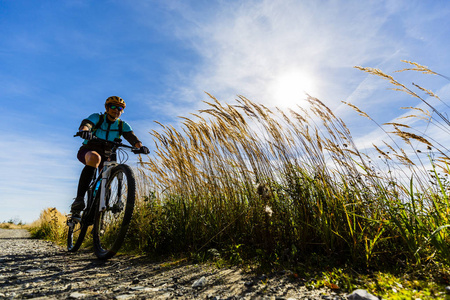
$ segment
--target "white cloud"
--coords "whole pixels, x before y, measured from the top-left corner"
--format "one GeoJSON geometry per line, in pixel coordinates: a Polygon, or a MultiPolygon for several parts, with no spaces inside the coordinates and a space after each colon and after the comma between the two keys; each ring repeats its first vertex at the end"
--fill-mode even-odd
{"type": "Polygon", "coordinates": [[[201,57],[202,63],[189,78],[185,79],[191,90],[201,91],[206,90],[221,100],[228,101],[238,94],[242,94],[254,101],[270,105],[279,104],[283,106],[300,103],[305,97],[303,91],[321,99],[326,103],[349,93],[340,86],[345,78],[334,77],[338,69],[346,69],[345,74],[355,65],[378,59],[396,51],[397,43],[378,34],[387,17],[382,4],[362,2],[343,3],[339,1],[319,2],[289,1],[248,1],[227,3],[214,10],[204,10],[196,11],[184,9],[182,16],[187,19],[175,30],[183,40],[189,42],[201,57]],[[332,95],[334,99],[324,99],[332,95]]]}

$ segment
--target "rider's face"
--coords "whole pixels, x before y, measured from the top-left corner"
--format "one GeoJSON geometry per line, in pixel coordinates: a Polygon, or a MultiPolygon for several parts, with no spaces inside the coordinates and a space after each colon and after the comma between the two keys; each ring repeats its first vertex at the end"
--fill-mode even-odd
{"type": "Polygon", "coordinates": [[[107,109],[107,114],[110,120],[113,121],[117,120],[123,112],[123,108],[122,110],[119,110],[117,107],[115,108],[114,109],[108,106],[106,109],[107,109]]]}

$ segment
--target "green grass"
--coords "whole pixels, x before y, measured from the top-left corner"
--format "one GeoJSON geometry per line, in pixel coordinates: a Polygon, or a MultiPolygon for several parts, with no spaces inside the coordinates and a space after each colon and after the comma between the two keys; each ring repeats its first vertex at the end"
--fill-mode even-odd
{"type": "MultiPolygon", "coordinates": [[[[386,138],[381,145],[374,145],[373,154],[363,152],[358,149],[346,124],[318,99],[308,96],[308,108],[299,107],[289,111],[271,110],[240,95],[234,105],[222,103],[210,95],[211,99],[207,108],[189,118],[183,118],[179,129],[161,124],[161,130],[152,132],[156,147],[152,156],[141,160],[142,166],[138,171],[138,200],[129,233],[123,249],[129,252],[156,256],[185,255],[198,260],[212,260],[220,266],[229,263],[244,265],[252,268],[289,269],[300,277],[311,269],[328,270],[314,275],[317,279],[314,284],[335,285],[347,290],[357,287],[364,287],[381,295],[402,299],[402,292],[394,292],[383,286],[396,286],[397,280],[406,289],[404,298],[436,296],[448,278],[449,237],[448,150],[421,131],[399,121],[378,125],[385,132],[386,138]],[[432,270],[433,280],[421,279],[419,273],[432,270]],[[405,278],[402,274],[409,274],[415,278],[405,278]]],[[[413,107],[405,108],[411,111],[408,120],[417,120],[431,129],[449,131],[449,122],[430,102],[429,97],[439,99],[432,92],[416,85],[409,88],[378,69],[358,68],[389,81],[399,92],[405,92],[426,105],[431,111],[413,107]]],[[[413,67],[402,71],[439,75],[418,64],[406,62],[413,67]]],[[[353,104],[345,103],[366,118],[371,117],[353,104]]]]}

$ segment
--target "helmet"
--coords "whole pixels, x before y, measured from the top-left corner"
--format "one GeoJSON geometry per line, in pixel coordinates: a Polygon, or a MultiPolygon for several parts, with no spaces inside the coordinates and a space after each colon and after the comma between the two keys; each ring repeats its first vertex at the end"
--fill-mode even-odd
{"type": "Polygon", "coordinates": [[[124,108],[126,107],[126,105],[125,101],[121,98],[117,96],[111,96],[106,99],[105,106],[111,105],[115,105],[120,106],[124,108]]]}

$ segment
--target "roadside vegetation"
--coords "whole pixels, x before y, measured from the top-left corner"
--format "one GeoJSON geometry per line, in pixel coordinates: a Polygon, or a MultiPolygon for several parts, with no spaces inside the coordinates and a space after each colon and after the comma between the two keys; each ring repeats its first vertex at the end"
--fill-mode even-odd
{"type": "Polygon", "coordinates": [[[41,213],[39,219],[28,225],[30,233],[33,238],[42,239],[63,243],[67,238],[66,216],[64,215],[55,208],[45,208],[41,213]]]}
{"type": "MultiPolygon", "coordinates": [[[[392,89],[412,95],[412,106],[403,109],[410,112],[394,122],[379,125],[365,112],[351,103],[345,103],[363,117],[371,119],[385,136],[373,144],[373,151],[359,150],[345,123],[318,99],[307,96],[308,107],[299,107],[285,111],[273,110],[239,96],[235,105],[221,103],[212,96],[207,108],[189,118],[182,118],[180,129],[161,124],[161,130],[152,132],[156,146],[153,155],[141,161],[141,166],[137,171],[139,196],[124,252],[154,256],[185,256],[199,261],[209,260],[220,266],[231,263],[262,270],[290,270],[293,280],[302,280],[309,286],[326,285],[333,289],[365,288],[379,296],[401,299],[437,297],[449,283],[449,183],[448,149],[436,139],[437,133],[449,134],[450,122],[444,114],[435,108],[440,99],[433,92],[415,84],[410,87],[377,69],[357,67],[363,71],[378,76],[393,85],[392,89]]],[[[35,236],[65,243],[64,216],[49,208],[31,230],[35,236]]],[[[443,76],[415,63],[405,61],[410,67],[401,72],[420,72],[426,75],[443,76]]]]}
{"type": "Polygon", "coordinates": [[[22,229],[26,228],[26,224],[21,221],[20,219],[16,218],[12,218],[7,221],[4,221],[0,223],[0,229],[22,229]]]}

